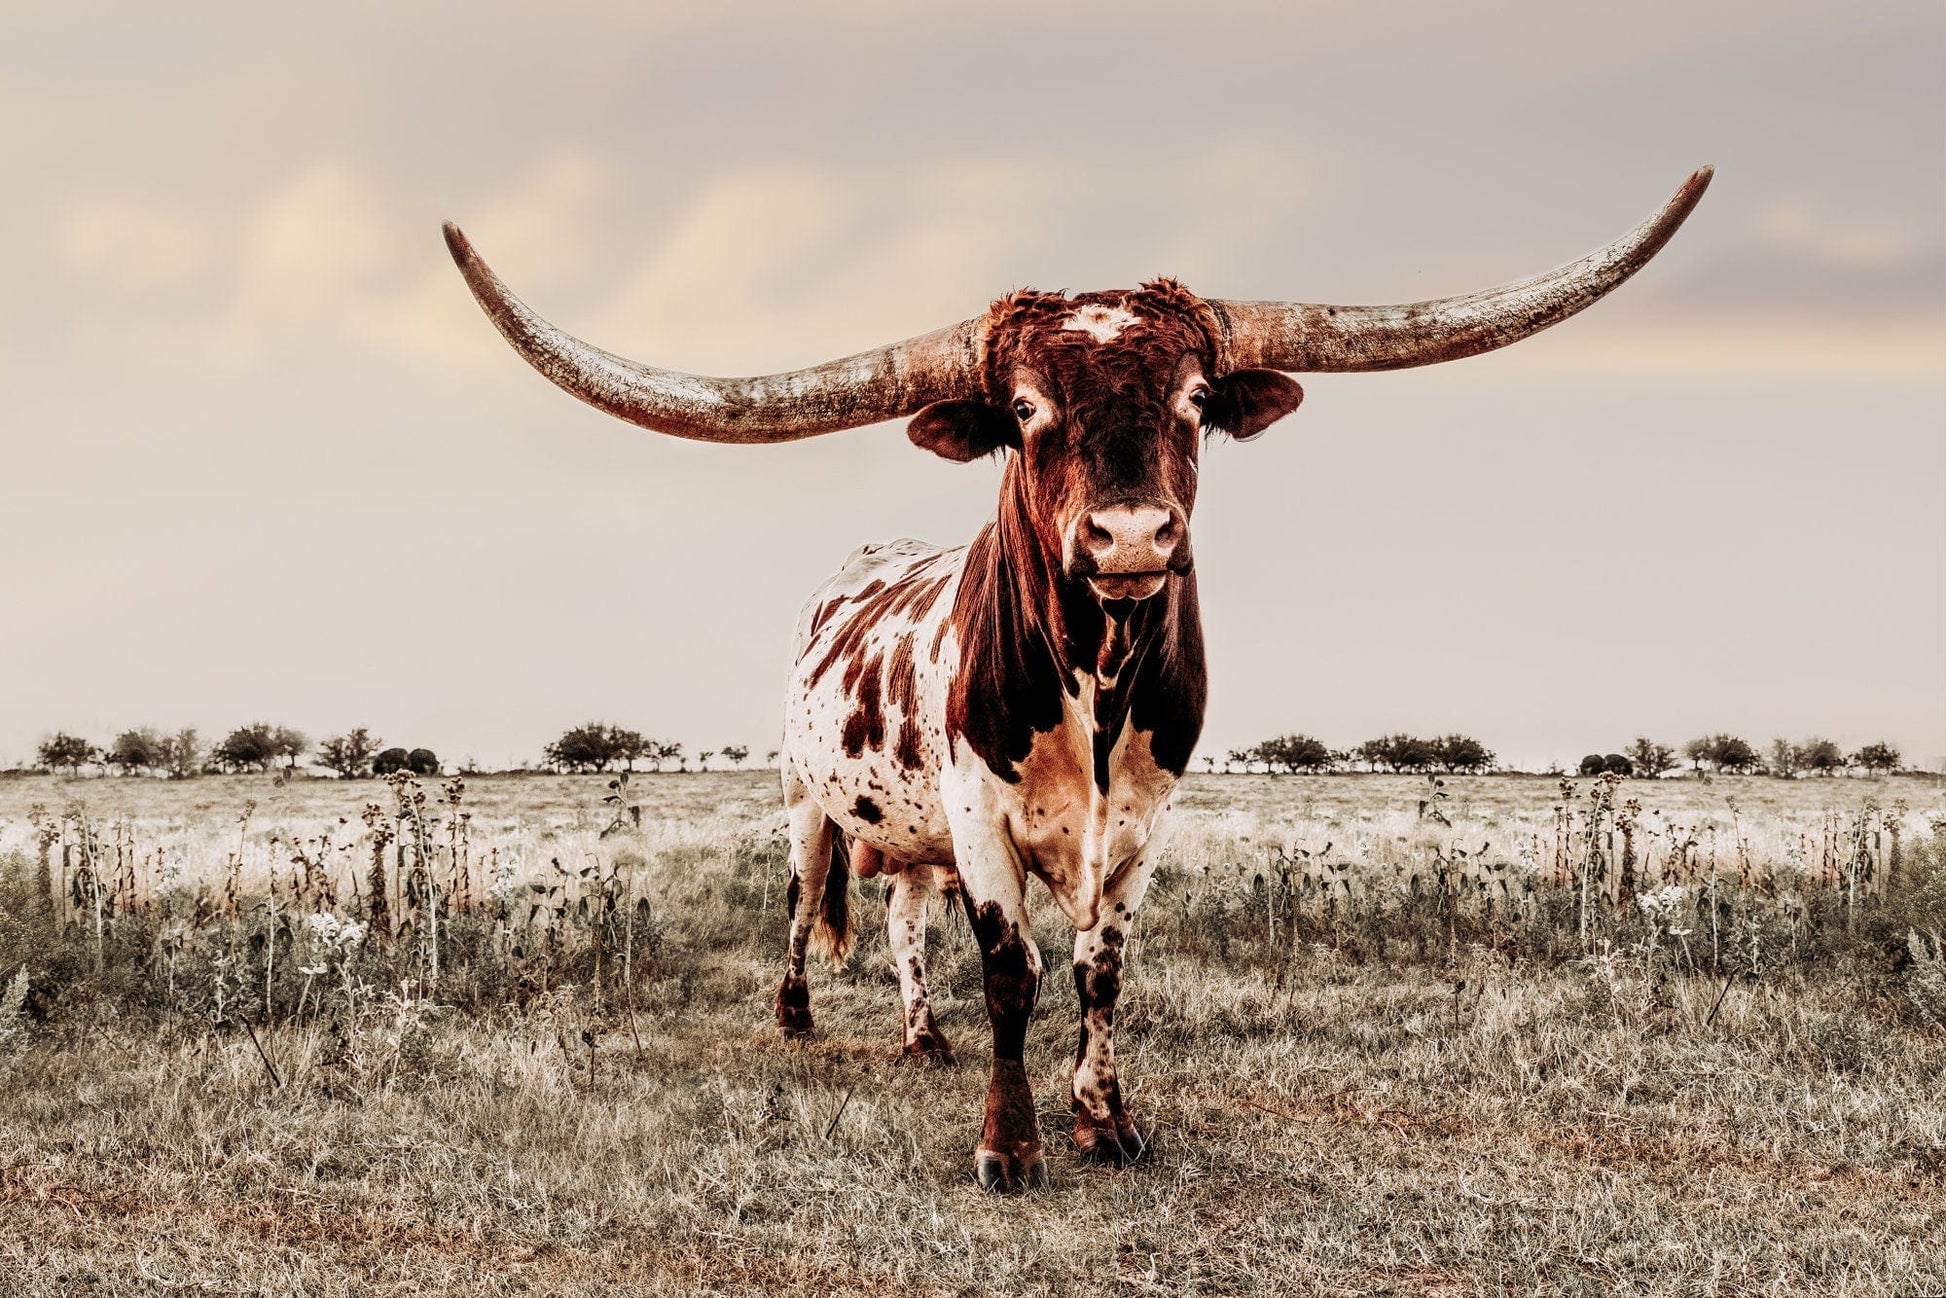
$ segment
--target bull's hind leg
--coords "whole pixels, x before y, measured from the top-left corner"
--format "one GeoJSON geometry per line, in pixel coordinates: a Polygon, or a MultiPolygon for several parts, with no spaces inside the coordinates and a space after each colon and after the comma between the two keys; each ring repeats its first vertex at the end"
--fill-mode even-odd
{"type": "Polygon", "coordinates": [[[899,975],[904,1011],[904,1055],[909,1058],[948,1066],[955,1062],[950,1044],[937,1027],[928,997],[925,975],[925,946],[928,903],[932,885],[933,867],[915,863],[890,876],[887,912],[888,938],[899,975]]]}
{"type": "Polygon", "coordinates": [[[783,779],[790,849],[790,879],[786,896],[789,921],[787,968],[776,995],[776,1023],[787,1039],[802,1039],[811,1035],[813,1023],[810,1009],[806,965],[812,935],[823,908],[825,890],[831,867],[834,827],[788,762],[783,779]]]}
{"type": "Polygon", "coordinates": [[[1154,868],[1147,850],[1112,879],[1104,891],[1100,921],[1093,930],[1076,934],[1073,969],[1081,1020],[1072,1091],[1075,1145],[1085,1159],[1121,1166],[1140,1158],[1147,1151],[1146,1143],[1124,1106],[1117,1077],[1113,1041],[1114,1012],[1121,987],[1126,939],[1154,868]]]}

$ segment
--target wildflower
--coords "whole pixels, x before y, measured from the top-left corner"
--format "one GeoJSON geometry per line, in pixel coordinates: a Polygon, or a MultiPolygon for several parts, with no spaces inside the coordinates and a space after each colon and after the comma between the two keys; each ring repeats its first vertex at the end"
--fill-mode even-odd
{"type": "Polygon", "coordinates": [[[1671,884],[1661,889],[1640,893],[1637,898],[1638,905],[1644,914],[1652,917],[1670,914],[1682,903],[1685,888],[1679,884],[1671,884]]]}

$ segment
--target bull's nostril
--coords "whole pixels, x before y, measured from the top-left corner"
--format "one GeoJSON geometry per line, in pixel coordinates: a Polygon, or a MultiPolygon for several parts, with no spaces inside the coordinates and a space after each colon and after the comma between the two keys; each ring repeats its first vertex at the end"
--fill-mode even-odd
{"type": "Polygon", "coordinates": [[[1082,538],[1089,551],[1102,551],[1112,547],[1115,539],[1113,533],[1098,522],[1092,515],[1084,521],[1082,538]]]}
{"type": "Polygon", "coordinates": [[[1181,529],[1175,518],[1172,516],[1165,520],[1155,533],[1155,540],[1158,545],[1171,546],[1177,541],[1181,529]]]}

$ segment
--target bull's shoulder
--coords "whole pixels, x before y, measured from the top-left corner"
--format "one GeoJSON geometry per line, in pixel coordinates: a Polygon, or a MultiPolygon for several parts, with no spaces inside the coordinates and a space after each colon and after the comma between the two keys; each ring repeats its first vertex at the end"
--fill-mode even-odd
{"type": "Polygon", "coordinates": [[[795,645],[800,656],[843,604],[867,602],[887,591],[921,581],[932,582],[958,572],[964,560],[965,547],[945,548],[908,538],[863,545],[849,555],[839,570],[813,593],[802,609],[796,625],[795,645]]]}

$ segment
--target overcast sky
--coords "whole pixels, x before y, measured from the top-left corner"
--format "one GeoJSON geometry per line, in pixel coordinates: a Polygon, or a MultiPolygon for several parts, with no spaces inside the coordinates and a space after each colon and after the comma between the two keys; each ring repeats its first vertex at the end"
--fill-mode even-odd
{"type": "Polygon", "coordinates": [[[1414,372],[1309,378],[1304,408],[1255,444],[1210,447],[1195,526],[1213,679],[1205,752],[1296,729],[1344,746],[1389,729],[1465,730],[1527,763],[1707,732],[1892,740],[1929,765],[1946,755],[1946,33],[1937,1],[1865,3],[1518,3],[911,5],[392,4],[333,7],[12,2],[0,9],[0,528],[0,763],[23,758],[57,726],[101,740],[134,723],[221,730],[260,717],[320,735],[363,723],[389,740],[494,763],[531,757],[566,725],[598,716],[700,747],[773,747],[796,607],[856,544],[903,535],[960,543],[991,513],[997,470],[930,459],[885,425],[780,448],[708,448],[656,437],[579,406],[519,363],[471,303],[437,236],[450,217],[535,307],[597,344],[669,366],[743,374],[814,362],[968,317],[1010,287],[1097,289],[1170,273],[1205,295],[1393,302],[1479,288],[1565,262],[1634,225],[1700,163],[1718,165],[1714,188],[1668,250],[1607,303],[1506,353],[1414,372]]]}

